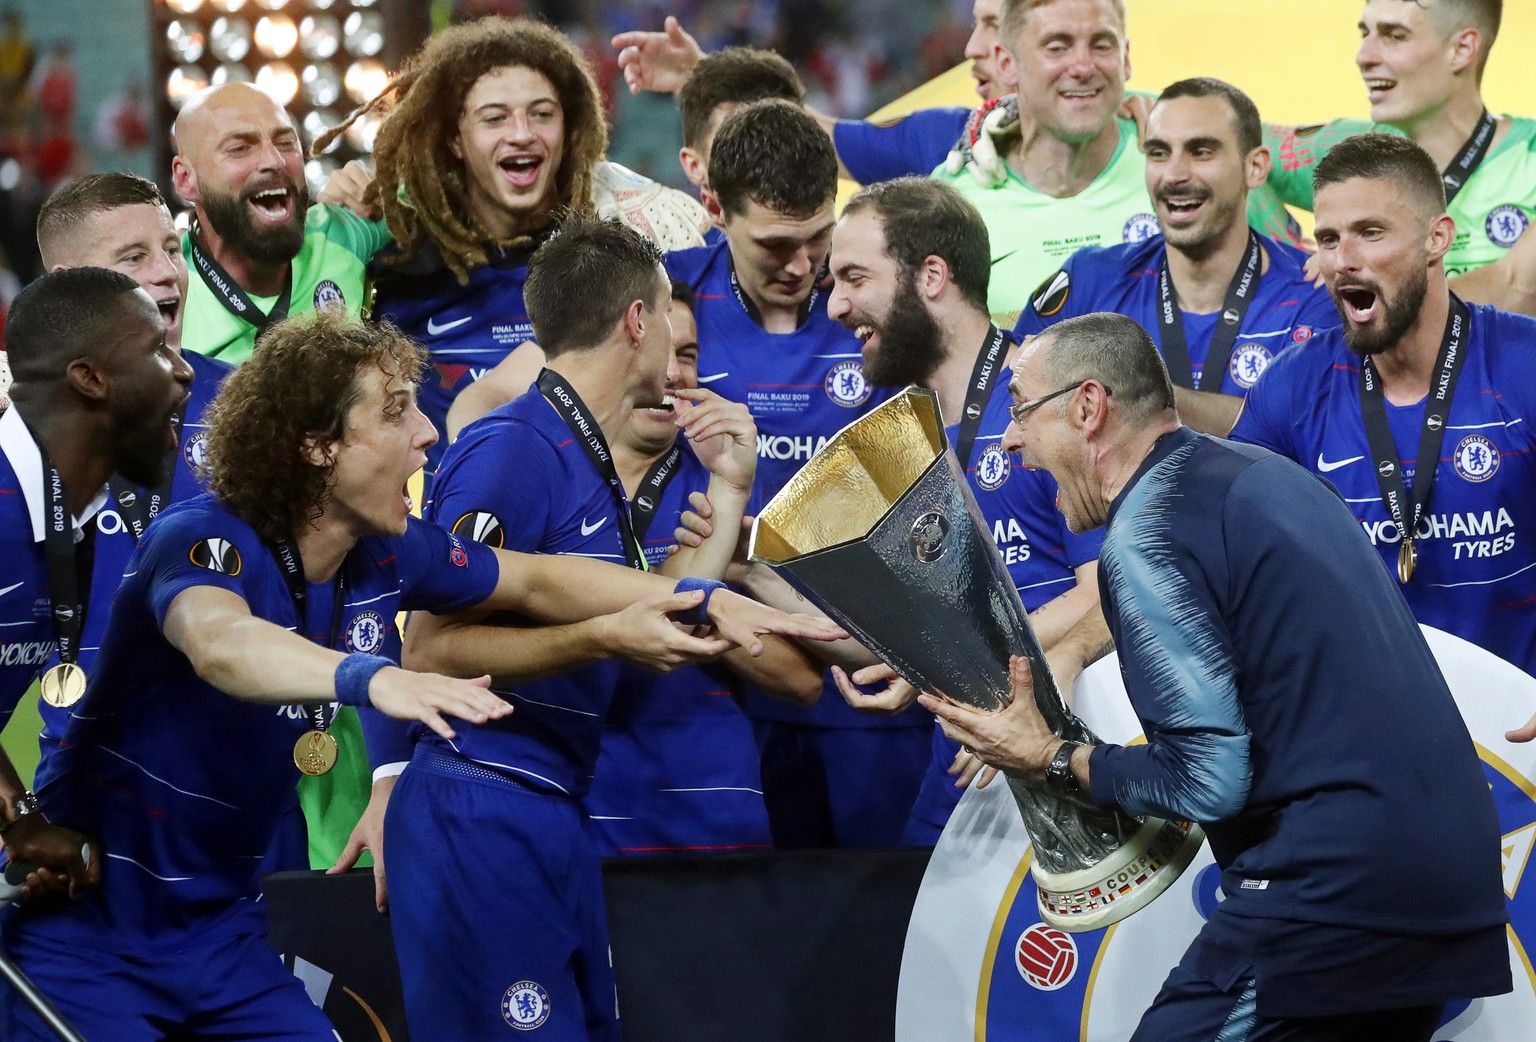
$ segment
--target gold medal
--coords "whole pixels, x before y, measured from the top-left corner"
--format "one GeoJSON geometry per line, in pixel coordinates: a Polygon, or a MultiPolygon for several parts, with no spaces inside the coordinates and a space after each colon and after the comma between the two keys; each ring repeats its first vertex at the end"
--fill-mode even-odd
{"type": "Polygon", "coordinates": [[[40,696],[50,705],[57,708],[68,708],[79,702],[84,695],[87,687],[87,676],[84,670],[75,663],[64,662],[54,666],[43,675],[40,684],[40,696]]]}
{"type": "Polygon", "coordinates": [[[332,770],[338,759],[339,747],[336,739],[326,731],[310,730],[301,735],[294,747],[293,755],[294,763],[302,773],[311,777],[322,776],[332,770]]]}
{"type": "Polygon", "coordinates": [[[1402,540],[1398,556],[1397,569],[1400,582],[1405,585],[1411,581],[1416,569],[1418,555],[1413,537],[1409,537],[1402,540]]]}

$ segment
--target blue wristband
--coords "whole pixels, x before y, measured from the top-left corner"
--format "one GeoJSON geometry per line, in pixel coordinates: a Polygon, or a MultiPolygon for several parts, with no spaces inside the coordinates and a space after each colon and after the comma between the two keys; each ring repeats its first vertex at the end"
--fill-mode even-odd
{"type": "Polygon", "coordinates": [[[716,590],[726,588],[726,584],[720,581],[689,577],[679,580],[674,588],[674,593],[686,593],[700,590],[704,591],[704,599],[692,609],[675,613],[674,617],[677,621],[689,626],[705,626],[713,624],[706,611],[711,597],[716,590]]]}
{"type": "Polygon", "coordinates": [[[360,653],[352,653],[343,658],[336,668],[334,679],[335,697],[340,704],[355,706],[365,706],[370,704],[368,689],[373,676],[383,668],[394,665],[392,661],[385,657],[360,653]]]}

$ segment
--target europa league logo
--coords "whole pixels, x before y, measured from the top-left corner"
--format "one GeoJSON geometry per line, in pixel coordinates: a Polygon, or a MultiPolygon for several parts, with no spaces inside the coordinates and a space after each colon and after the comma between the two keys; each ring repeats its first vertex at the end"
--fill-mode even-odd
{"type": "Polygon", "coordinates": [[[945,541],[949,531],[949,521],[939,512],[930,512],[918,518],[911,528],[911,535],[914,552],[917,558],[924,563],[931,563],[943,556],[945,549],[945,541]]]}

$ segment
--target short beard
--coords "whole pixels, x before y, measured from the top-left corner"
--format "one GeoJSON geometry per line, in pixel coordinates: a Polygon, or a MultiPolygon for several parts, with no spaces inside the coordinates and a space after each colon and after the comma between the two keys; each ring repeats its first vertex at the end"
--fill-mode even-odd
{"type": "Polygon", "coordinates": [[[879,347],[874,359],[865,367],[865,377],[872,385],[884,387],[901,387],[926,384],[945,358],[941,331],[936,321],[912,288],[912,279],[903,278],[904,289],[894,294],[889,310],[881,323],[879,347]]]}
{"type": "Polygon", "coordinates": [[[171,473],[175,454],[166,448],[164,424],[146,424],[143,416],[127,418],[115,425],[118,429],[114,439],[116,472],[129,481],[145,489],[158,488],[171,473]]]}
{"type": "MultiPolygon", "coordinates": [[[[1384,327],[1380,331],[1352,324],[1346,319],[1344,323],[1344,334],[1347,345],[1361,357],[1388,352],[1395,348],[1403,336],[1419,317],[1428,288],[1427,269],[1419,267],[1394,300],[1379,292],[1380,304],[1384,312],[1384,327]]],[[[1335,294],[1335,305],[1339,307],[1339,300],[1335,294]]],[[[1343,308],[1339,308],[1340,317],[1344,316],[1343,308]]]]}
{"type": "Polygon", "coordinates": [[[237,193],[205,192],[201,202],[209,224],[225,246],[240,255],[260,263],[287,264],[302,250],[305,236],[305,217],[308,207],[308,185],[289,183],[294,195],[294,212],[286,224],[266,228],[258,226],[246,207],[250,196],[276,186],[268,184],[254,190],[237,193]]]}

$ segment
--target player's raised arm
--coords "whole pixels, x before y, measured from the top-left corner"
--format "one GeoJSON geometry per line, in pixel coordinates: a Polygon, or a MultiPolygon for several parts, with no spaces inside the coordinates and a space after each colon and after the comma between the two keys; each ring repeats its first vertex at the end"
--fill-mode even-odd
{"type": "Polygon", "coordinates": [[[448,739],[454,735],[442,715],[480,723],[509,714],[513,707],[485,690],[487,680],[469,681],[406,671],[374,656],[347,656],[252,615],[247,602],[236,593],[214,586],[203,585],[186,588],[173,599],[162,624],[165,638],[188,659],[200,678],[236,698],[267,704],[322,704],[334,701],[358,705],[369,703],[397,719],[420,720],[448,739]]]}

